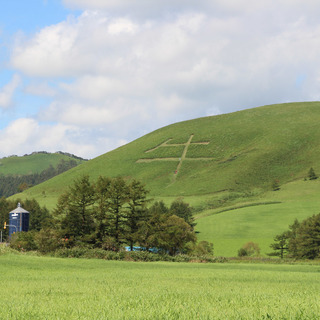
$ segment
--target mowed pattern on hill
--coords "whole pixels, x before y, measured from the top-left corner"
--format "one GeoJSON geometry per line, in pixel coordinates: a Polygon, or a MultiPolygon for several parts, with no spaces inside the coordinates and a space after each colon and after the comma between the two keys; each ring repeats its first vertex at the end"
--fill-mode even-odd
{"type": "Polygon", "coordinates": [[[239,248],[247,241],[259,242],[263,254],[270,252],[269,245],[275,235],[285,230],[295,218],[302,219],[315,213],[320,206],[319,196],[320,181],[310,182],[303,180],[311,166],[320,173],[320,126],[320,102],[281,104],[261,107],[223,115],[202,118],[178,123],[159,129],[115,150],[89,161],[26,191],[17,197],[35,198],[43,205],[53,209],[60,194],[80,176],[87,174],[94,180],[100,175],[112,177],[120,176],[139,179],[144,182],[152,198],[164,199],[167,203],[180,196],[196,208],[197,228],[199,239],[213,241],[217,255],[235,256],[239,248]],[[279,192],[270,191],[272,182],[276,179],[280,181],[281,188],[279,192]],[[229,208],[233,210],[220,212],[229,208]]]}
{"type": "Polygon", "coordinates": [[[320,166],[318,162],[320,155],[319,143],[320,139],[319,123],[320,119],[320,103],[316,102],[274,105],[256,108],[223,115],[208,117],[177,123],[157,130],[130,143],[87,162],[26,192],[26,196],[35,196],[45,190],[47,194],[51,194],[57,196],[80,175],[89,174],[94,180],[100,175],[113,177],[120,176],[142,180],[150,191],[152,196],[185,196],[209,194],[227,190],[232,191],[244,191],[256,188],[268,190],[272,181],[276,178],[282,184],[293,180],[302,177],[312,165],[316,171],[320,166]]]}

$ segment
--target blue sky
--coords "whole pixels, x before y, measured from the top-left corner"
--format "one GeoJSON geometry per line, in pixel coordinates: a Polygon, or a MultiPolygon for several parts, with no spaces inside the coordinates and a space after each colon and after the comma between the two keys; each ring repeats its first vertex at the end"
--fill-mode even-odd
{"type": "Polygon", "coordinates": [[[297,101],[310,101],[319,100],[320,68],[319,50],[320,44],[320,4],[313,0],[274,0],[254,2],[247,0],[152,0],[152,6],[149,0],[1,0],[0,21],[0,157],[15,154],[21,155],[41,150],[53,152],[60,150],[88,158],[93,158],[167,124],[203,116],[214,115],[269,104],[297,101]]]}

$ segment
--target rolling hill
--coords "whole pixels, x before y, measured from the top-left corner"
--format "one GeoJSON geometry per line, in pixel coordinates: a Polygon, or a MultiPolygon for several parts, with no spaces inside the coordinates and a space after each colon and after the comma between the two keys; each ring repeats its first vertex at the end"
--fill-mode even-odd
{"type": "Polygon", "coordinates": [[[70,154],[60,152],[54,153],[50,153],[43,151],[38,152],[34,152],[31,154],[27,154],[23,156],[14,156],[5,157],[0,159],[0,196],[9,196],[18,192],[18,190],[23,190],[29,187],[40,183],[51,178],[56,175],[76,166],[85,161],[85,160],[70,154]]]}
{"type": "Polygon", "coordinates": [[[18,156],[14,155],[6,157],[0,159],[0,174],[9,175],[7,174],[18,175],[22,175],[40,173],[44,170],[48,169],[50,166],[57,167],[62,160],[67,161],[74,160],[78,165],[86,160],[63,152],[52,153],[41,151],[39,152],[34,152],[31,154],[27,154],[23,156],[18,156]]]}
{"type": "Polygon", "coordinates": [[[217,254],[226,255],[236,255],[237,249],[247,241],[255,241],[259,243],[264,253],[268,251],[268,247],[274,235],[287,228],[294,218],[303,218],[314,213],[320,206],[317,196],[320,186],[318,181],[304,181],[310,166],[320,173],[320,149],[318,145],[320,140],[320,101],[306,103],[292,103],[267,106],[221,115],[196,119],[173,124],[150,133],[124,146],[100,156],[49,180],[22,193],[18,197],[29,198],[34,197],[42,204],[50,208],[54,206],[58,197],[77,177],[87,174],[94,180],[100,175],[113,177],[120,176],[139,179],[145,183],[150,192],[150,197],[168,202],[178,197],[182,197],[194,207],[198,225],[199,238],[214,242],[217,254]],[[278,180],[281,187],[280,191],[271,191],[271,186],[274,180],[278,180]],[[304,190],[308,190],[306,196],[304,190]]]}

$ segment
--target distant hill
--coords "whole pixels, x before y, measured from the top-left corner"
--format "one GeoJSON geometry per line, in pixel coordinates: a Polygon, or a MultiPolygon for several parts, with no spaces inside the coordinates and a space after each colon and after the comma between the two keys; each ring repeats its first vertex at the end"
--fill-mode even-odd
{"type": "Polygon", "coordinates": [[[43,151],[35,152],[21,156],[11,155],[13,156],[5,157],[0,159],[0,196],[9,196],[45,181],[80,164],[86,160],[76,156],[62,152],[50,153],[43,151]]]}
{"type": "MultiPolygon", "coordinates": [[[[305,103],[291,103],[260,107],[227,114],[196,119],[173,124],[150,133],[128,144],[85,163],[22,193],[20,197],[33,197],[50,208],[54,206],[58,197],[77,177],[87,174],[94,180],[100,175],[113,177],[123,176],[129,179],[135,178],[144,182],[150,191],[150,197],[168,202],[181,196],[195,208],[201,238],[213,241],[221,251],[229,242],[228,255],[235,255],[237,247],[241,246],[243,241],[260,239],[265,253],[268,249],[268,245],[276,233],[287,227],[295,215],[295,210],[303,200],[299,195],[299,188],[293,192],[293,198],[285,191],[287,187],[296,183],[303,189],[307,184],[303,184],[309,168],[313,167],[316,173],[320,173],[320,150],[319,146],[320,136],[320,102],[309,102],[305,103]],[[276,180],[280,183],[280,189],[278,193],[271,191],[271,185],[276,180]],[[270,211],[270,221],[265,216],[270,211]],[[267,232],[263,233],[268,220],[267,232]],[[238,220],[240,211],[242,220],[238,220]]],[[[317,188],[313,189],[308,183],[308,196],[313,200],[310,210],[301,209],[297,216],[303,217],[313,213],[313,209],[320,204],[315,196],[317,188]]]]}

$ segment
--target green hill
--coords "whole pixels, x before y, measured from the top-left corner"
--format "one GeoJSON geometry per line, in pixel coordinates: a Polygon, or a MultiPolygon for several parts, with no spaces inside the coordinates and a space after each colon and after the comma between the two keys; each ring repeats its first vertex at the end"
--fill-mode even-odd
{"type": "MultiPolygon", "coordinates": [[[[292,222],[299,207],[298,202],[305,200],[300,192],[309,182],[302,181],[311,167],[320,173],[320,149],[318,145],[320,138],[320,103],[316,102],[284,104],[260,107],[223,115],[202,118],[178,123],[159,129],[115,150],[100,156],[24,192],[21,197],[33,197],[50,208],[54,206],[59,195],[75,178],[88,173],[93,180],[100,175],[113,177],[120,176],[142,180],[150,191],[150,197],[164,200],[168,202],[178,197],[184,197],[196,210],[199,234],[200,238],[213,241],[218,254],[234,255],[244,242],[259,239],[264,252],[268,251],[267,245],[271,242],[274,235],[285,228],[292,222]],[[279,180],[281,191],[270,192],[273,180],[279,180]],[[284,190],[295,183],[299,186],[293,193],[284,190]],[[225,208],[234,209],[222,212],[225,208]],[[246,207],[235,209],[240,206],[246,207]]],[[[316,198],[318,179],[308,193],[313,200],[311,207],[305,208],[297,214],[297,218],[312,215],[314,209],[320,206],[316,198]]]]}
{"type": "Polygon", "coordinates": [[[0,159],[0,197],[4,196],[7,197],[32,186],[36,185],[49,179],[76,166],[85,161],[85,160],[70,154],[60,152],[54,153],[42,152],[34,152],[30,155],[5,157],[0,159]]]}
{"type": "Polygon", "coordinates": [[[14,155],[6,157],[0,159],[0,174],[9,175],[7,174],[18,175],[24,175],[31,174],[40,173],[45,170],[52,166],[56,168],[62,160],[67,161],[74,160],[78,165],[86,160],[61,152],[57,153],[39,152],[34,152],[31,154],[27,154],[23,156],[18,156],[14,155]]]}

